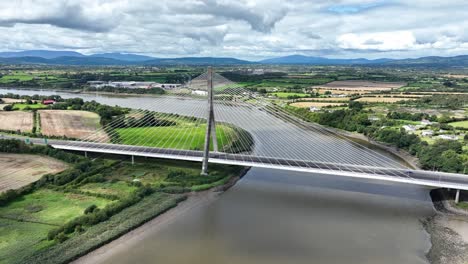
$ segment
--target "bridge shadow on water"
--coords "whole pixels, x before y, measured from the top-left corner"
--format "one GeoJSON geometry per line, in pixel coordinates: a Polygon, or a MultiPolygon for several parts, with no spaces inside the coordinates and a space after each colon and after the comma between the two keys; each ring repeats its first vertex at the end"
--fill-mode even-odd
{"type": "Polygon", "coordinates": [[[349,178],[338,176],[297,172],[252,168],[249,172],[235,187],[240,189],[247,188],[251,188],[260,190],[265,189],[273,190],[287,194],[289,193],[294,196],[298,194],[302,195],[311,196],[321,200],[326,204],[344,206],[346,204],[350,207],[359,207],[368,209],[374,207],[379,208],[379,211],[384,208],[401,210],[416,214],[433,214],[433,206],[430,195],[430,189],[424,187],[399,183],[385,182],[377,180],[349,178]]]}

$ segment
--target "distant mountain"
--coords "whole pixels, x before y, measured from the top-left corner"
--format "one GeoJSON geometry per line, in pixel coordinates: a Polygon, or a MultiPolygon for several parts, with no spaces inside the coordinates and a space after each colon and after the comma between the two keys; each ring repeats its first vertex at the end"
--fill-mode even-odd
{"type": "Polygon", "coordinates": [[[95,54],[88,56],[91,57],[95,57],[106,58],[124,61],[139,62],[147,61],[156,59],[158,59],[153,57],[141,55],[132,54],[124,53],[105,53],[101,54],[95,54]]]}
{"type": "Polygon", "coordinates": [[[26,56],[28,57],[16,57],[0,58],[0,64],[37,64],[60,65],[96,66],[103,65],[177,65],[227,65],[248,64],[252,62],[229,58],[195,57],[191,58],[180,58],[156,59],[141,61],[136,61],[122,60],[111,58],[88,56],[79,57],[69,56],[58,57],[50,59],[44,59],[46,58],[26,56]]]}
{"type": "Polygon", "coordinates": [[[88,66],[96,65],[94,66],[103,65],[125,65],[132,64],[131,62],[127,62],[123,61],[106,58],[79,57],[72,57],[66,56],[64,57],[60,57],[51,59],[47,59],[38,57],[26,57],[4,58],[0,58],[0,63],[7,64],[36,64],[59,65],[90,65],[88,66]]]}
{"type": "Polygon", "coordinates": [[[434,67],[468,67],[468,55],[464,55],[451,57],[425,57],[414,59],[386,59],[388,58],[370,60],[365,58],[349,59],[336,59],[298,55],[293,55],[282,57],[268,59],[257,62],[253,62],[234,58],[200,57],[162,58],[126,53],[107,53],[88,55],[84,55],[77,52],[67,51],[29,50],[31,51],[9,52],[0,52],[0,64],[40,64],[63,65],[87,65],[91,66],[106,65],[192,65],[236,65],[259,64],[275,64],[320,65],[372,65],[395,66],[411,66],[434,67]]]}
{"type": "Polygon", "coordinates": [[[181,58],[164,58],[152,60],[144,62],[144,64],[151,65],[151,64],[158,65],[235,65],[248,64],[252,64],[253,62],[231,58],[201,57],[185,57],[181,58]]]}
{"type": "Polygon", "coordinates": [[[413,59],[404,59],[392,61],[386,64],[393,65],[397,65],[420,66],[429,66],[433,65],[438,66],[459,66],[468,67],[468,55],[459,55],[461,56],[448,57],[444,57],[434,56],[424,57],[413,59]]]}
{"type": "Polygon", "coordinates": [[[299,55],[291,55],[289,56],[281,57],[263,60],[258,62],[264,64],[303,64],[326,65],[340,65],[361,64],[382,63],[386,63],[392,61],[391,59],[385,59],[369,60],[364,58],[352,59],[332,59],[320,57],[314,57],[299,55]]]}
{"type": "Polygon", "coordinates": [[[38,50],[28,50],[30,51],[8,52],[0,52],[0,57],[3,58],[9,58],[30,57],[37,57],[47,59],[52,59],[60,57],[68,56],[69,57],[82,57],[86,56],[82,54],[77,52],[69,51],[58,51],[38,50]]]}

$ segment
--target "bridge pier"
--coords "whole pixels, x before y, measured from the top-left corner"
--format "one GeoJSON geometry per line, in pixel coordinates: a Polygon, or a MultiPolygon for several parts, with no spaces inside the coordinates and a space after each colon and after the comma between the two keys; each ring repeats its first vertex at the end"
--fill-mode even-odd
{"type": "Polygon", "coordinates": [[[131,156],[131,162],[133,166],[135,162],[134,158],[134,155],[131,156]]]}
{"type": "Polygon", "coordinates": [[[208,67],[207,76],[208,101],[207,125],[205,137],[204,148],[204,154],[202,164],[202,168],[201,175],[208,175],[208,163],[210,148],[210,142],[213,137],[213,143],[214,151],[217,152],[218,150],[217,139],[216,135],[215,122],[213,106],[213,71],[212,67],[208,67]]]}
{"type": "Polygon", "coordinates": [[[460,195],[460,190],[456,190],[455,200],[455,204],[458,204],[459,203],[460,195]]]}
{"type": "Polygon", "coordinates": [[[86,152],[85,150],[84,154],[87,159],[88,157],[87,150],[86,152]]]}

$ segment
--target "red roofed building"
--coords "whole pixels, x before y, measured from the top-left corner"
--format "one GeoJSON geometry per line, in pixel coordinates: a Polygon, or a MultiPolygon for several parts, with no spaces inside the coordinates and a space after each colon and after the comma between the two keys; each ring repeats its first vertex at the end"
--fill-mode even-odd
{"type": "Polygon", "coordinates": [[[55,104],[55,100],[44,100],[43,99],[42,104],[47,105],[55,104]]]}

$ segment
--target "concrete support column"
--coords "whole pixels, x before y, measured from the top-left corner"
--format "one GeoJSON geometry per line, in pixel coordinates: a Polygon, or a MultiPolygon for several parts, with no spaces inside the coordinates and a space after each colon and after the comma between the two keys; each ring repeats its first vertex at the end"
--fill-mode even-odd
{"type": "MultiPolygon", "coordinates": [[[[214,128],[214,123],[213,100],[213,71],[212,67],[208,67],[207,81],[208,97],[208,102],[207,121],[207,125],[205,137],[204,152],[202,167],[201,175],[208,175],[208,163],[210,147],[211,135],[214,128]]],[[[216,138],[215,132],[213,137],[216,138]]],[[[217,143],[215,146],[217,150],[217,143]]]]}
{"type": "Polygon", "coordinates": [[[86,150],[84,153],[84,154],[86,158],[88,157],[87,152],[86,150]]]}
{"type": "Polygon", "coordinates": [[[456,204],[460,203],[459,202],[460,196],[460,190],[456,190],[455,203],[456,204]]]}
{"type": "Polygon", "coordinates": [[[132,155],[131,158],[132,165],[134,165],[135,161],[134,160],[134,155],[132,155]]]}
{"type": "Polygon", "coordinates": [[[211,115],[212,120],[211,123],[211,135],[213,143],[213,150],[214,152],[218,152],[218,145],[216,131],[216,126],[215,124],[214,111],[211,115]]]}

